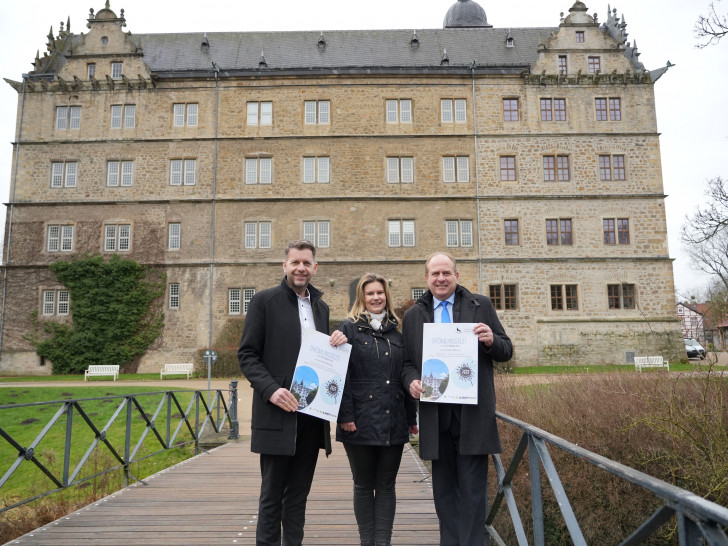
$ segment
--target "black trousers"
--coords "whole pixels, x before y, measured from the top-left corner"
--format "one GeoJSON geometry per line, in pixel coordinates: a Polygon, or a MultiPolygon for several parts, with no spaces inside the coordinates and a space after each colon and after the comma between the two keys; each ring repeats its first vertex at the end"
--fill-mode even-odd
{"type": "Polygon", "coordinates": [[[396,508],[396,499],[395,484],[403,453],[403,445],[383,446],[359,445],[344,443],[345,448],[352,472],[354,483],[354,510],[360,535],[361,545],[390,545],[391,537],[396,508]]]}
{"type": "Polygon", "coordinates": [[[297,429],[296,450],[294,456],[267,455],[261,453],[260,462],[262,483],[260,492],[256,538],[256,546],[281,546],[281,525],[283,530],[283,546],[300,546],[303,540],[306,504],[315,471],[323,430],[323,421],[301,413],[297,414],[297,429]]]}
{"type": "Polygon", "coordinates": [[[463,455],[458,452],[459,436],[450,429],[439,432],[439,458],[432,461],[433,494],[440,527],[440,546],[483,546],[485,538],[485,524],[487,505],[487,489],[488,455],[463,455]]]}

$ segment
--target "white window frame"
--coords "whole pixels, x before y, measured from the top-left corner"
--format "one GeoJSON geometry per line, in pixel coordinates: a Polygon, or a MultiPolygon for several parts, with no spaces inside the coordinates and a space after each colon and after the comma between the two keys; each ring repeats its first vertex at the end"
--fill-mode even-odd
{"type": "Polygon", "coordinates": [[[469,169],[469,156],[443,156],[442,161],[443,182],[448,183],[466,183],[470,182],[469,169]]]}
{"type": "Polygon", "coordinates": [[[131,250],[131,224],[104,224],[104,252],[127,252],[131,250]]]}
{"type": "Polygon", "coordinates": [[[246,123],[250,126],[268,126],[272,125],[272,120],[273,116],[272,109],[272,101],[248,101],[246,108],[246,123]]]}
{"type": "Polygon", "coordinates": [[[272,221],[244,221],[243,238],[243,245],[245,249],[266,249],[271,248],[272,240],[272,221]]]}
{"type": "Polygon", "coordinates": [[[114,129],[129,128],[135,128],[135,105],[131,104],[126,104],[124,105],[111,105],[111,115],[110,128],[114,129]]]}
{"type": "Polygon", "coordinates": [[[414,183],[414,157],[386,157],[386,179],[387,183],[414,183]]]}
{"type": "Polygon", "coordinates": [[[441,123],[463,123],[467,122],[467,99],[441,99],[441,123]]]}
{"type": "Polygon", "coordinates": [[[173,127],[183,127],[186,125],[190,127],[196,127],[198,124],[198,103],[173,103],[173,127]]]}
{"type": "Polygon", "coordinates": [[[387,99],[385,106],[385,118],[387,123],[412,123],[412,99],[387,99]]]}
{"type": "Polygon", "coordinates": [[[130,187],[133,185],[134,163],[133,161],[125,160],[109,160],[107,163],[107,187],[115,187],[119,186],[126,187],[130,187]]]}
{"type": "Polygon", "coordinates": [[[180,283],[170,283],[168,291],[168,308],[171,310],[180,310],[180,283]]]}
{"type": "Polygon", "coordinates": [[[111,74],[110,75],[113,80],[122,79],[123,69],[123,62],[119,61],[114,61],[116,62],[111,62],[111,74]]]}
{"type": "Polygon", "coordinates": [[[242,308],[241,302],[242,294],[242,289],[238,288],[228,288],[228,315],[240,315],[242,308]]]}
{"type": "Polygon", "coordinates": [[[168,250],[180,250],[181,246],[181,222],[170,222],[168,225],[168,250]]]}
{"type": "Polygon", "coordinates": [[[330,221],[326,220],[305,220],[302,224],[302,238],[312,243],[319,248],[330,248],[330,221]]]}
{"type": "Polygon", "coordinates": [[[69,252],[73,251],[73,247],[74,225],[55,225],[48,225],[47,234],[47,252],[69,252]]]}
{"type": "Polygon", "coordinates": [[[254,185],[258,184],[263,185],[268,185],[272,184],[273,170],[272,157],[257,157],[253,158],[245,158],[245,185],[254,185]]]}
{"type": "Polygon", "coordinates": [[[415,220],[388,220],[388,247],[414,247],[416,243],[415,236],[415,220]]]}
{"type": "Polygon", "coordinates": [[[43,290],[42,293],[42,316],[54,316],[56,309],[55,303],[56,299],[56,290],[43,290]]]}
{"type": "Polygon", "coordinates": [[[446,220],[446,247],[473,247],[473,220],[446,220]]]}
{"type": "Polygon", "coordinates": [[[310,101],[304,101],[304,124],[330,124],[331,115],[330,114],[330,100],[314,100],[310,101]]]}
{"type": "Polygon", "coordinates": [[[244,288],[242,292],[242,310],[243,314],[247,314],[249,307],[251,301],[256,292],[254,288],[244,288]]]}
{"type": "Polygon", "coordinates": [[[196,185],[196,159],[172,159],[170,162],[170,185],[177,186],[183,185],[187,186],[196,185]]]}
{"type": "Polygon", "coordinates": [[[426,290],[425,288],[412,288],[411,292],[412,298],[412,299],[416,300],[423,296],[426,290]]]}
{"type": "Polygon", "coordinates": [[[81,120],[81,106],[56,106],[56,121],[55,128],[64,130],[67,129],[79,129],[81,120]]]}
{"type": "Polygon", "coordinates": [[[70,187],[77,187],[78,169],[78,161],[72,161],[64,162],[60,161],[51,163],[51,181],[50,186],[51,188],[70,187]]]}
{"type": "Polygon", "coordinates": [[[88,82],[93,80],[95,76],[95,72],[96,64],[95,62],[89,62],[91,63],[87,63],[87,78],[88,82]]]}
{"type": "Polygon", "coordinates": [[[61,316],[65,316],[69,315],[70,309],[70,294],[68,290],[62,289],[57,290],[42,290],[41,313],[44,316],[52,316],[56,315],[61,316]]]}
{"type": "Polygon", "coordinates": [[[330,158],[327,156],[303,156],[303,183],[330,183],[330,158]]]}

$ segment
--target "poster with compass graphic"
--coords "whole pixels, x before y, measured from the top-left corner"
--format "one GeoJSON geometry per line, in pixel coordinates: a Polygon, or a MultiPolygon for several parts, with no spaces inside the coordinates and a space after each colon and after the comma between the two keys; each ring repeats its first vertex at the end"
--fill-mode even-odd
{"type": "Polygon", "coordinates": [[[351,349],[351,345],[347,343],[333,348],[329,342],[329,336],[311,329],[306,331],[303,337],[291,386],[290,391],[298,401],[297,411],[325,420],[336,422],[338,416],[351,349]]]}
{"type": "Polygon", "coordinates": [[[478,404],[478,368],[477,364],[478,340],[473,331],[475,324],[469,323],[424,323],[423,328],[423,345],[422,386],[425,390],[419,401],[428,402],[468,404],[478,404]]]}

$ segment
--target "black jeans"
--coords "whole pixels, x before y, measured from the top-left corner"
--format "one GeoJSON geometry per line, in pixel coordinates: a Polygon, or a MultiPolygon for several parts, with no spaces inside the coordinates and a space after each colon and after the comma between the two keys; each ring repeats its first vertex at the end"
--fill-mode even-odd
{"type": "Polygon", "coordinates": [[[306,504],[315,471],[323,431],[322,421],[313,417],[298,413],[296,451],[293,456],[268,455],[260,454],[261,476],[262,480],[260,493],[256,539],[256,546],[281,546],[281,525],[283,529],[283,546],[298,546],[302,545],[306,504]]]}
{"type": "Polygon", "coordinates": [[[390,545],[396,505],[395,483],[403,452],[403,445],[391,446],[375,446],[344,443],[352,472],[354,483],[354,510],[362,545],[390,545]]]}

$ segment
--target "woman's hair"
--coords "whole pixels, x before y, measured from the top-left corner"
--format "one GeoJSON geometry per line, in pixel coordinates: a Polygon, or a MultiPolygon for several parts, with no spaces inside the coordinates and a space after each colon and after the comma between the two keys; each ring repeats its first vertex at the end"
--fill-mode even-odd
{"type": "Polygon", "coordinates": [[[399,325],[399,317],[395,314],[393,304],[386,279],[380,275],[368,273],[361,277],[357,285],[356,292],[356,299],[347,317],[355,321],[365,317],[366,310],[364,293],[367,285],[373,282],[379,282],[383,287],[386,299],[385,309],[389,317],[393,317],[396,323],[399,325]]]}

